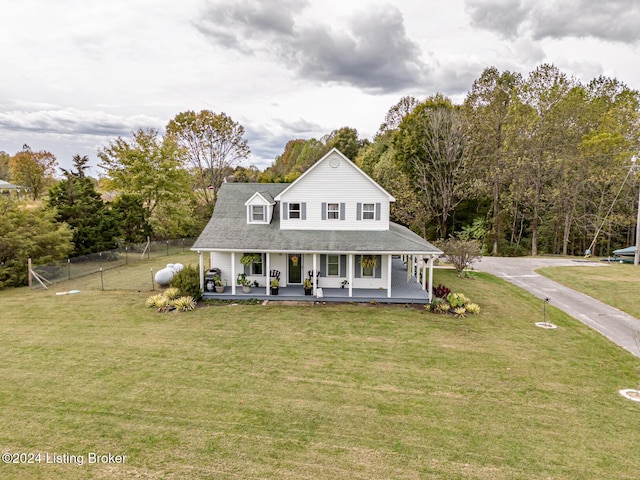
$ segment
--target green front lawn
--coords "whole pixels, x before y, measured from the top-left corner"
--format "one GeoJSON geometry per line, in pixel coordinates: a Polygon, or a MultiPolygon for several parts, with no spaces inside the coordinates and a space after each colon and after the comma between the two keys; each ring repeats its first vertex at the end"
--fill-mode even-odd
{"type": "MultiPolygon", "coordinates": [[[[542,320],[541,302],[523,291],[482,273],[476,280],[458,280],[452,271],[436,270],[435,280],[463,293],[483,307],[482,314],[464,319],[433,315],[414,308],[359,305],[288,306],[274,303],[270,305],[206,306],[189,313],[159,314],[142,306],[150,292],[83,289],[79,295],[55,296],[54,292],[19,290],[0,292],[0,451],[86,455],[90,452],[126,456],[125,464],[77,465],[62,464],[0,465],[0,479],[91,478],[339,479],[428,478],[465,479],[636,479],[640,404],[623,399],[617,390],[636,386],[638,360],[578,322],[550,306],[548,319],[560,327],[552,332],[536,328],[532,323],[542,320]]],[[[143,282],[149,266],[140,266],[139,279],[143,282]]]]}
{"type": "Polygon", "coordinates": [[[537,270],[543,275],[551,279],[588,295],[640,319],[640,267],[636,268],[630,264],[623,264],[611,263],[596,267],[550,267],[537,270]]]}

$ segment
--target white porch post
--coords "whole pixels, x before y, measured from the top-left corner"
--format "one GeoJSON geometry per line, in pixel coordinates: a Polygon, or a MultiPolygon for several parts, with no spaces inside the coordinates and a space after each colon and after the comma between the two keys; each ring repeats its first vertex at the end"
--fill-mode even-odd
{"type": "Polygon", "coordinates": [[[407,278],[406,279],[408,283],[411,277],[412,268],[412,256],[407,256],[406,258],[407,274],[407,278]]]}
{"type": "Polygon", "coordinates": [[[266,255],[266,269],[265,273],[266,277],[266,287],[265,295],[270,295],[270,269],[271,271],[270,264],[270,253],[266,251],[265,257],[266,255]]]}
{"type": "Polygon", "coordinates": [[[413,258],[413,277],[414,275],[416,279],[419,283],[419,263],[417,255],[414,255],[413,258]]]}
{"type": "Polygon", "coordinates": [[[430,254],[429,259],[429,281],[428,298],[429,302],[431,302],[433,293],[433,268],[434,256],[430,254]]]}
{"type": "Polygon", "coordinates": [[[422,256],[423,267],[422,268],[422,289],[426,291],[427,279],[427,262],[424,256],[422,256]]]}
{"type": "Polygon", "coordinates": [[[354,272],[354,255],[352,254],[348,254],[348,281],[349,293],[349,297],[352,297],[353,280],[354,272]]]}
{"type": "Polygon", "coordinates": [[[388,274],[387,283],[387,298],[391,298],[392,274],[392,255],[390,254],[388,255],[387,270],[388,274]]]}
{"type": "Polygon", "coordinates": [[[233,250],[231,253],[231,280],[230,280],[232,284],[232,295],[236,295],[236,283],[235,278],[236,280],[235,265],[235,253],[233,250]]]}
{"type": "Polygon", "coordinates": [[[200,284],[200,288],[204,293],[204,255],[202,251],[198,251],[199,261],[199,274],[200,284]]]}
{"type": "Polygon", "coordinates": [[[312,283],[312,292],[313,296],[316,296],[317,292],[317,254],[313,252],[312,263],[313,272],[312,283]]]}

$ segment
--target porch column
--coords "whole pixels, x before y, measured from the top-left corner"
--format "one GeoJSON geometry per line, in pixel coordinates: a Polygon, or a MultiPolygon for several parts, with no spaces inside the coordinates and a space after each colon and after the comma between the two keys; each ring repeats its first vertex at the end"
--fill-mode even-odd
{"type": "Polygon", "coordinates": [[[270,269],[271,271],[270,264],[270,253],[268,252],[267,251],[265,255],[266,259],[266,269],[265,273],[266,277],[266,287],[265,295],[270,295],[270,269]]]}
{"type": "Polygon", "coordinates": [[[199,261],[199,272],[200,288],[204,293],[204,255],[202,251],[198,251],[199,261]]]}
{"type": "Polygon", "coordinates": [[[387,270],[388,274],[387,283],[387,298],[391,298],[392,274],[392,256],[390,253],[388,256],[387,270]]]}
{"type": "Polygon", "coordinates": [[[413,277],[414,275],[416,279],[419,283],[419,263],[418,258],[415,254],[413,257],[413,277]]]}
{"type": "Polygon", "coordinates": [[[312,283],[312,292],[313,296],[316,296],[317,292],[317,254],[313,252],[312,263],[313,272],[312,283]]]}
{"type": "Polygon", "coordinates": [[[427,262],[426,257],[422,256],[423,267],[422,268],[422,289],[426,291],[427,279],[427,262]]]}
{"type": "Polygon", "coordinates": [[[408,283],[411,277],[412,267],[413,269],[412,262],[413,262],[412,258],[413,257],[408,255],[406,258],[407,276],[406,281],[407,279],[407,283],[408,283]]]}
{"type": "Polygon", "coordinates": [[[429,302],[431,302],[433,293],[433,270],[434,256],[430,254],[429,259],[429,283],[428,298],[429,302]]]}
{"type": "Polygon", "coordinates": [[[352,254],[348,254],[348,281],[349,293],[349,297],[352,297],[353,280],[354,270],[354,255],[352,254]]]}
{"type": "Polygon", "coordinates": [[[236,295],[236,283],[235,262],[235,253],[233,250],[231,253],[231,280],[230,280],[232,284],[232,295],[236,295]]]}

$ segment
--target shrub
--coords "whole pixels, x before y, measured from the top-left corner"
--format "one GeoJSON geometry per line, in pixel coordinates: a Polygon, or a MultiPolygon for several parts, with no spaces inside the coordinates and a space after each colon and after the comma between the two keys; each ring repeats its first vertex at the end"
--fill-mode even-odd
{"type": "Polygon", "coordinates": [[[454,265],[458,273],[462,273],[464,269],[472,265],[472,263],[480,259],[481,257],[481,243],[477,240],[462,240],[457,238],[451,237],[442,244],[441,247],[448,261],[454,265]]]}
{"type": "Polygon", "coordinates": [[[447,297],[447,301],[449,302],[450,306],[454,308],[458,307],[462,307],[466,304],[469,303],[469,299],[463,294],[459,293],[450,293],[447,297]]]}
{"type": "Polygon", "coordinates": [[[457,317],[464,318],[467,313],[472,314],[479,314],[480,310],[480,306],[471,302],[463,293],[449,293],[446,298],[441,298],[437,297],[432,300],[430,304],[425,307],[430,312],[439,314],[450,313],[457,317]]]}
{"type": "Polygon", "coordinates": [[[473,303],[469,303],[465,305],[465,307],[468,313],[477,315],[478,314],[480,313],[480,306],[477,304],[473,303]]]}
{"type": "Polygon", "coordinates": [[[452,290],[441,284],[439,284],[439,285],[433,288],[433,295],[437,298],[446,298],[452,290]]]}
{"type": "Polygon", "coordinates": [[[165,296],[162,294],[157,294],[147,298],[146,302],[146,306],[149,308],[155,307],[158,308],[161,306],[159,304],[165,296]]]}
{"type": "Polygon", "coordinates": [[[430,304],[425,307],[429,310],[434,313],[445,313],[449,311],[450,307],[449,303],[445,299],[441,298],[434,298],[430,304]]]}
{"type": "Polygon", "coordinates": [[[179,297],[180,293],[179,289],[178,288],[170,287],[171,288],[167,288],[164,292],[164,296],[168,298],[169,300],[173,300],[179,297]]]}
{"type": "Polygon", "coordinates": [[[185,296],[174,299],[170,304],[175,307],[178,311],[190,311],[196,309],[196,302],[193,297],[189,296],[185,296]]]}
{"type": "Polygon", "coordinates": [[[200,281],[198,269],[191,265],[186,266],[174,276],[170,284],[170,286],[179,290],[179,296],[185,297],[188,296],[192,297],[196,302],[202,298],[202,292],[200,288],[200,281]]]}
{"type": "Polygon", "coordinates": [[[155,304],[156,308],[157,306],[159,311],[166,312],[169,310],[170,304],[170,300],[166,297],[164,295],[160,295],[158,299],[156,300],[155,304]]]}
{"type": "Polygon", "coordinates": [[[461,306],[453,308],[453,314],[457,317],[464,318],[466,313],[466,309],[464,306],[461,306]]]}

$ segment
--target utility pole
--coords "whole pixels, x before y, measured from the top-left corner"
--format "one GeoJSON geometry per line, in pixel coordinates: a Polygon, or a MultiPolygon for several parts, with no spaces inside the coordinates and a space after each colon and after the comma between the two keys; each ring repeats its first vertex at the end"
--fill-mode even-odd
{"type": "MultiPolygon", "coordinates": [[[[634,266],[637,267],[640,263],[640,188],[639,186],[638,203],[638,207],[636,229],[635,249],[634,262],[634,266]]],[[[637,157],[634,155],[631,159],[632,164],[632,168],[636,171],[637,165],[636,166],[637,157]]]]}

